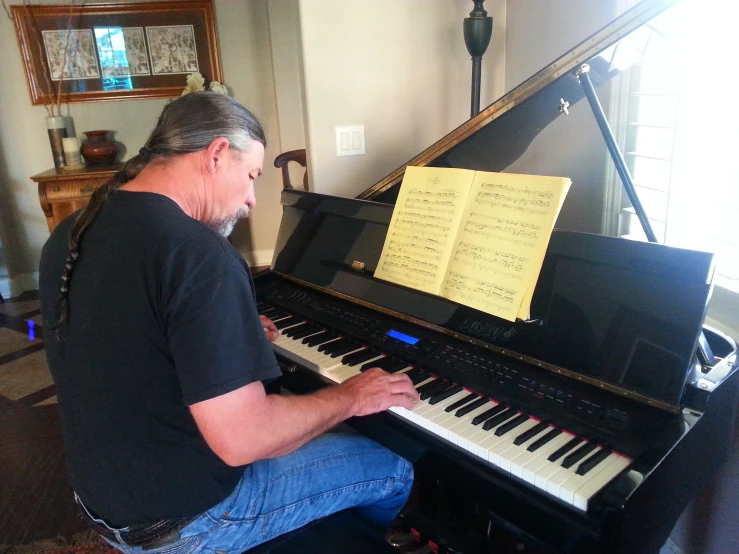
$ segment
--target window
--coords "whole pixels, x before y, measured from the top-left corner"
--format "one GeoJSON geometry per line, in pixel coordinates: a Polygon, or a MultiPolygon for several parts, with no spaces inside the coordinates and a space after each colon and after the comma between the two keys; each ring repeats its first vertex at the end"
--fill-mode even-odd
{"type": "MultiPolygon", "coordinates": [[[[735,23],[739,8],[735,3],[718,0],[684,0],[651,23],[652,34],[643,59],[617,85],[621,105],[613,122],[638,193],[659,241],[671,245],[714,252],[716,256],[717,284],[739,292],[739,223],[735,220],[739,210],[739,110],[733,80],[733,65],[739,55],[735,23]]],[[[645,238],[640,224],[624,195],[620,200],[619,234],[635,238],[645,238]]],[[[618,195],[620,183],[612,189],[618,195]]]]}

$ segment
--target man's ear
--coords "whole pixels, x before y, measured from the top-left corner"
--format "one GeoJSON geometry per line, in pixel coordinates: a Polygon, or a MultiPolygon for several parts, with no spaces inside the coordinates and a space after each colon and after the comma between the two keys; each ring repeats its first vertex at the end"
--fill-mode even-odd
{"type": "Polygon", "coordinates": [[[205,151],[206,166],[210,173],[214,173],[219,167],[222,162],[223,154],[229,149],[230,145],[229,141],[224,137],[218,137],[212,141],[205,151]]]}

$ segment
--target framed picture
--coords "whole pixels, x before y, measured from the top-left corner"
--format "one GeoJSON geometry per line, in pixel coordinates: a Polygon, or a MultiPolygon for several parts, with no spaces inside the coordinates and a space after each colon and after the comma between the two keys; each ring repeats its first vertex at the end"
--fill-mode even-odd
{"type": "Polygon", "coordinates": [[[186,85],[186,74],[199,72],[209,81],[223,82],[212,0],[181,0],[177,1],[115,3],[67,5],[12,5],[11,9],[33,105],[73,102],[179,96],[186,85]]]}

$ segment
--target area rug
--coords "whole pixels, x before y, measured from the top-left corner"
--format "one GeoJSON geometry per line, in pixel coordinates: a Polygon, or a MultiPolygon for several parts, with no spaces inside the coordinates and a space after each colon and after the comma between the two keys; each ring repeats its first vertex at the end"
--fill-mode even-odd
{"type": "Polygon", "coordinates": [[[0,545],[0,554],[120,554],[119,551],[113,548],[96,534],[94,532],[88,531],[88,532],[77,534],[70,539],[61,538],[44,540],[29,544],[23,545],[0,545]]]}

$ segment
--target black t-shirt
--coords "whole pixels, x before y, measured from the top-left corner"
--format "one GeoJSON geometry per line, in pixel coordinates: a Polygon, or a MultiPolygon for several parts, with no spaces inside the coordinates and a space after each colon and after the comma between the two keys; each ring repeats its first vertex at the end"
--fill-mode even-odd
{"type": "MultiPolygon", "coordinates": [[[[232,391],[253,382],[278,377],[280,372],[256,311],[253,287],[247,265],[233,247],[213,230],[186,215],[175,202],[159,194],[119,191],[112,194],[82,238],[79,258],[74,266],[69,293],[69,319],[56,334],[46,330],[46,353],[60,404],[70,483],[86,505],[101,517],[118,526],[133,525],[171,518],[195,516],[229,496],[244,470],[228,466],[211,451],[198,430],[188,406],[232,391]]],[[[44,324],[48,329],[59,319],[58,303],[63,269],[68,255],[67,237],[74,214],[59,225],[43,248],[40,269],[40,297],[44,324]]]]}

